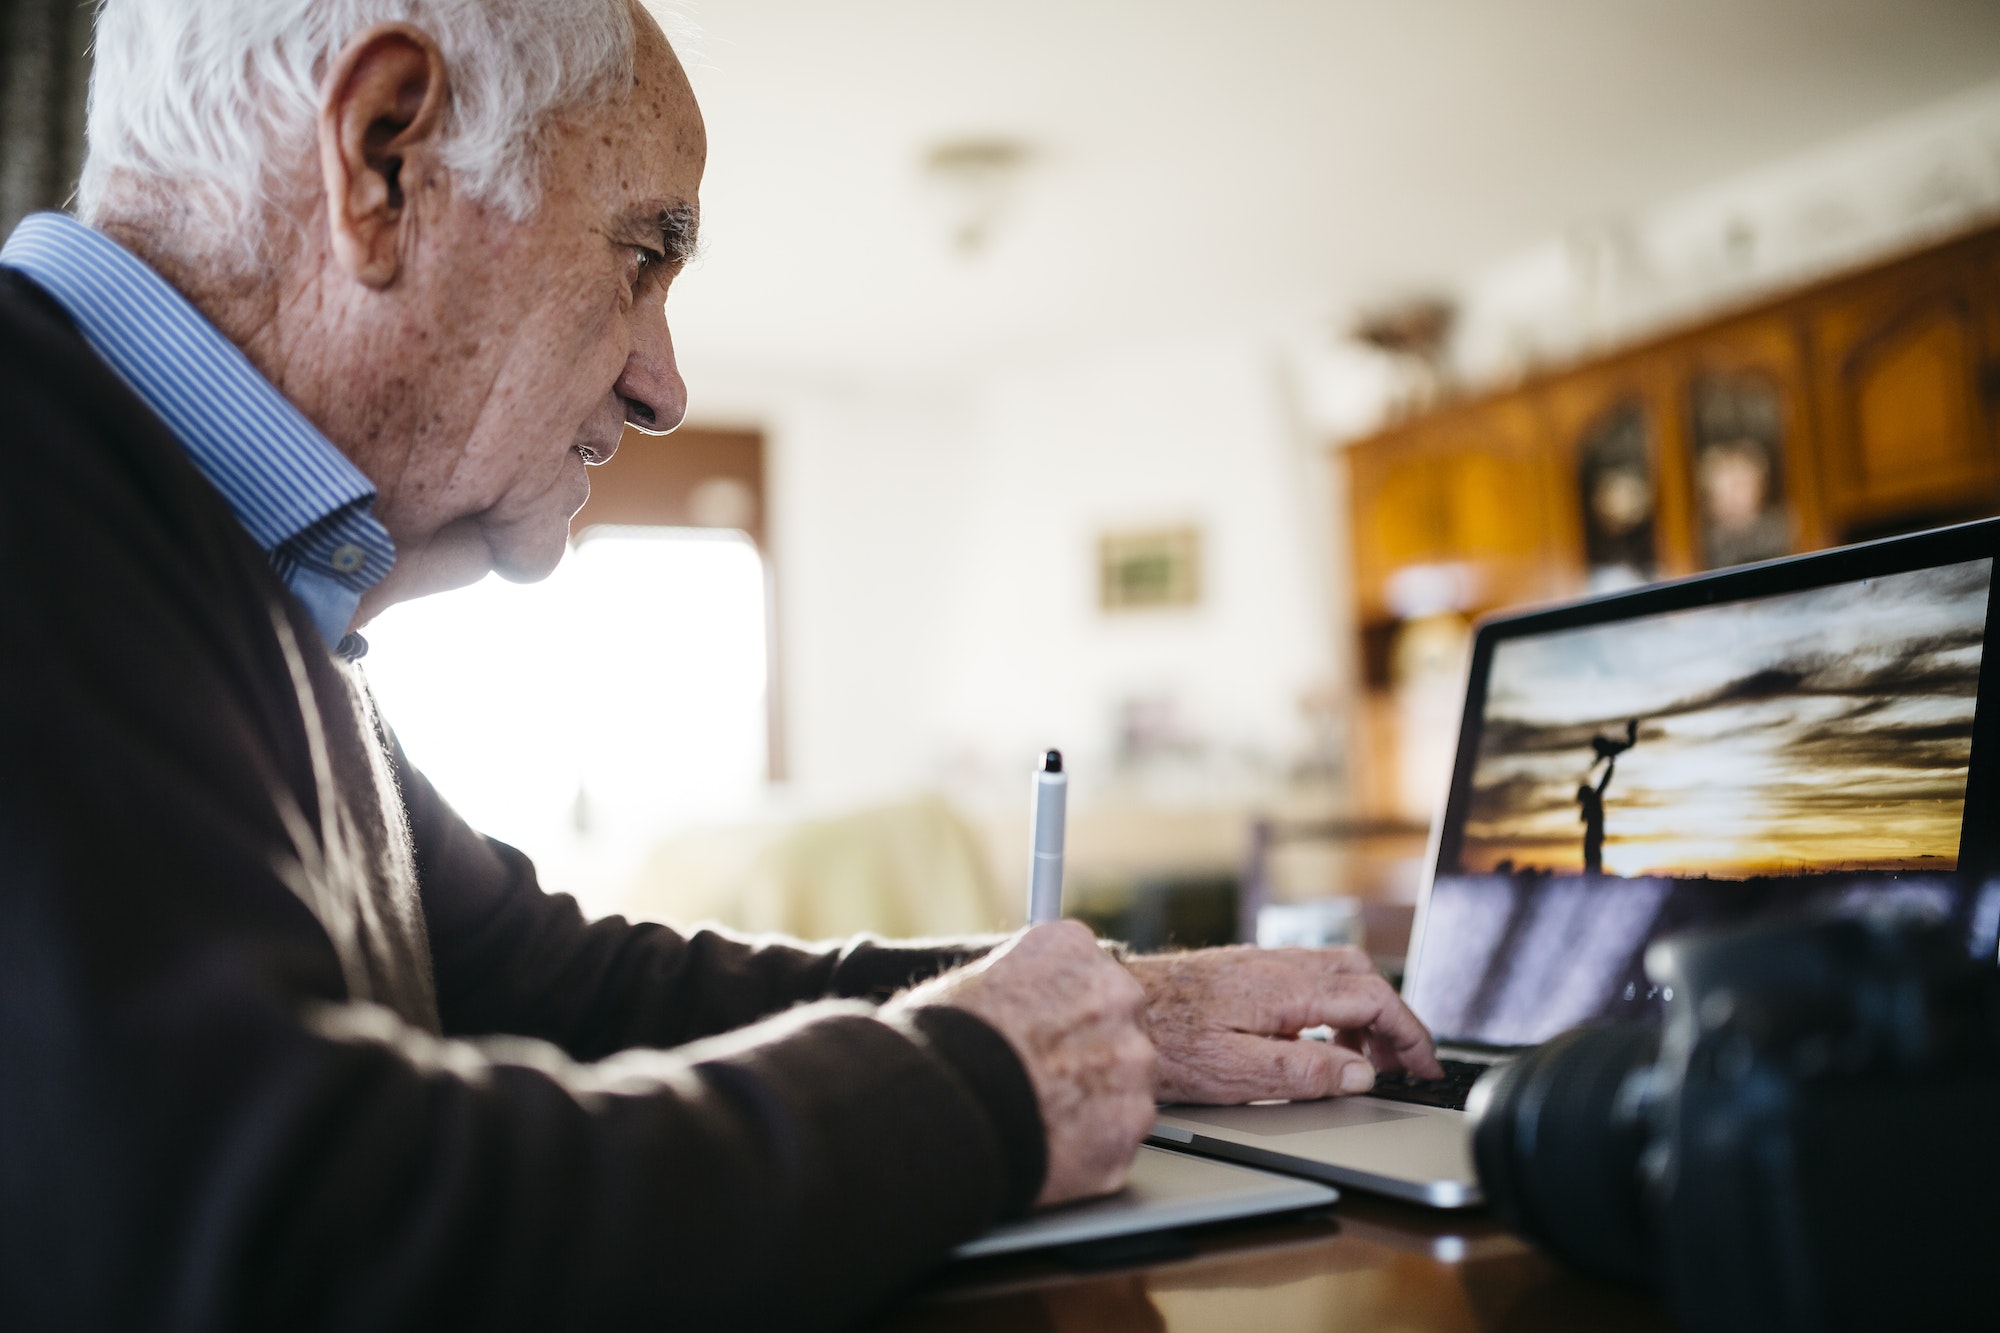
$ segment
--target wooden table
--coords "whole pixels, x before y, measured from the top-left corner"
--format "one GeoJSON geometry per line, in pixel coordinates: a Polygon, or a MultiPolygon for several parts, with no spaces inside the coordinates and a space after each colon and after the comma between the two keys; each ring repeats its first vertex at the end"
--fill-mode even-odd
{"type": "Polygon", "coordinates": [[[922,1330],[1047,1330],[1053,1333],[1193,1333],[1197,1331],[1396,1330],[1400,1333],[1436,1330],[1611,1330],[1634,1333],[1674,1328],[1657,1299],[1642,1292],[1576,1275],[1537,1254],[1482,1212],[1446,1215],[1346,1191],[1340,1204],[1319,1218],[1233,1225],[1203,1230],[1184,1240],[1181,1254],[1138,1256],[1097,1269],[1043,1254],[957,1265],[940,1272],[875,1326],[888,1333],[922,1330]]]}

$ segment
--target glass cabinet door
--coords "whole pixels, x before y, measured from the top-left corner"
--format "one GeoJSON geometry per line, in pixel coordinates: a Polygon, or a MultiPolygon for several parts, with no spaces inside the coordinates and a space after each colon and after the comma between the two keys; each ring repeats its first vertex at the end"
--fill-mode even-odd
{"type": "Polygon", "coordinates": [[[1644,401],[1636,396],[1620,400],[1597,415],[1586,429],[1578,445],[1577,481],[1589,591],[1607,591],[1651,581],[1657,574],[1658,489],[1655,479],[1651,423],[1644,401]]]}
{"type": "Polygon", "coordinates": [[[1690,447],[1694,486],[1697,555],[1703,567],[1711,569],[1780,557],[1794,550],[1796,523],[1784,467],[1783,408],[1780,386],[1768,374],[1752,371],[1698,373],[1691,383],[1690,447]]]}

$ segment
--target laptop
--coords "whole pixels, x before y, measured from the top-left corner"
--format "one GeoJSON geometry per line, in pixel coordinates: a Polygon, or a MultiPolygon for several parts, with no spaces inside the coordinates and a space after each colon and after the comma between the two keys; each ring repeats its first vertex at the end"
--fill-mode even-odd
{"type": "Polygon", "coordinates": [[[1496,1064],[1577,1024],[1660,1019],[1675,997],[1650,985],[1641,962],[1648,943],[1668,933],[1741,922],[1817,903],[1913,902],[1953,920],[1973,953],[1992,958],[2000,941],[2000,822],[1993,767],[2000,708],[1993,589],[2000,519],[1748,567],[1484,622],[1475,635],[1452,781],[1432,838],[1402,995],[1436,1036],[1449,1077],[1428,1083],[1384,1073],[1371,1095],[1318,1102],[1163,1108],[1150,1141],[1450,1209],[1481,1203],[1464,1106],[1473,1081],[1496,1064]]]}
{"type": "Polygon", "coordinates": [[[998,1226],[954,1249],[954,1258],[969,1259],[1047,1248],[1088,1244],[1147,1233],[1327,1207],[1339,1200],[1338,1192],[1325,1184],[1141,1146],[1123,1189],[1117,1194],[1042,1211],[1027,1218],[998,1226]]]}

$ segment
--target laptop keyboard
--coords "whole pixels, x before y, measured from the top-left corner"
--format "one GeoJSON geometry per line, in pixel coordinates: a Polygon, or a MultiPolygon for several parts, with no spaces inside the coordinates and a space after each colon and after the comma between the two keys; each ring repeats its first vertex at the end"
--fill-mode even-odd
{"type": "Polygon", "coordinates": [[[1488,1064],[1440,1058],[1445,1074],[1444,1078],[1431,1080],[1413,1078],[1404,1071],[1385,1071],[1378,1073],[1374,1087],[1368,1095],[1388,1100],[1459,1110],[1464,1110],[1472,1085],[1493,1066],[1488,1064]]]}

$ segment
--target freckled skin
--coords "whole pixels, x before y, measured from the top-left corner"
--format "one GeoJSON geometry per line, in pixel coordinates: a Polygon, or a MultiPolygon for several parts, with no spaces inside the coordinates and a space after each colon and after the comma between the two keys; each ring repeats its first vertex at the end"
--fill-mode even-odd
{"type": "Polygon", "coordinates": [[[1147,994],[1149,1031],[1160,1052],[1155,1095],[1164,1102],[1236,1103],[1274,1097],[1304,1100],[1367,1091],[1377,1069],[1406,1069],[1424,1078],[1441,1076],[1429,1035],[1364,953],[1355,949],[1264,949],[1241,946],[1131,959],[1127,966],[1147,994]],[[1295,1033],[1323,1025],[1336,1029],[1335,1042],[1292,1040],[1295,1033]]]}
{"type": "MultiPolygon", "coordinates": [[[[445,95],[442,61],[425,67],[423,34],[392,24],[355,38],[352,78],[330,80],[319,146],[338,160],[316,180],[305,244],[282,259],[277,279],[246,290],[156,263],[379,488],[376,510],[398,545],[396,570],[364,600],[359,625],[395,601],[470,583],[492,568],[517,581],[545,577],[565,550],[568,520],[588,495],[585,454],[608,460],[636,403],[640,425],[671,430],[686,407],[663,307],[678,264],[645,264],[634,247],[660,248],[659,228],[634,228],[630,220],[676,204],[695,208],[706,155],[705,129],[682,68],[652,20],[634,8],[641,36],[630,93],[605,107],[559,120],[544,133],[541,206],[523,223],[463,196],[438,158],[438,135],[418,109],[445,95]],[[354,143],[386,141],[415,118],[395,145],[394,172],[370,167],[339,135],[345,125],[354,143]],[[399,179],[408,196],[372,211],[352,205],[340,182],[362,192],[372,168],[376,197],[391,199],[399,179]]],[[[148,237],[127,231],[119,237],[146,256],[148,237]]]]}

